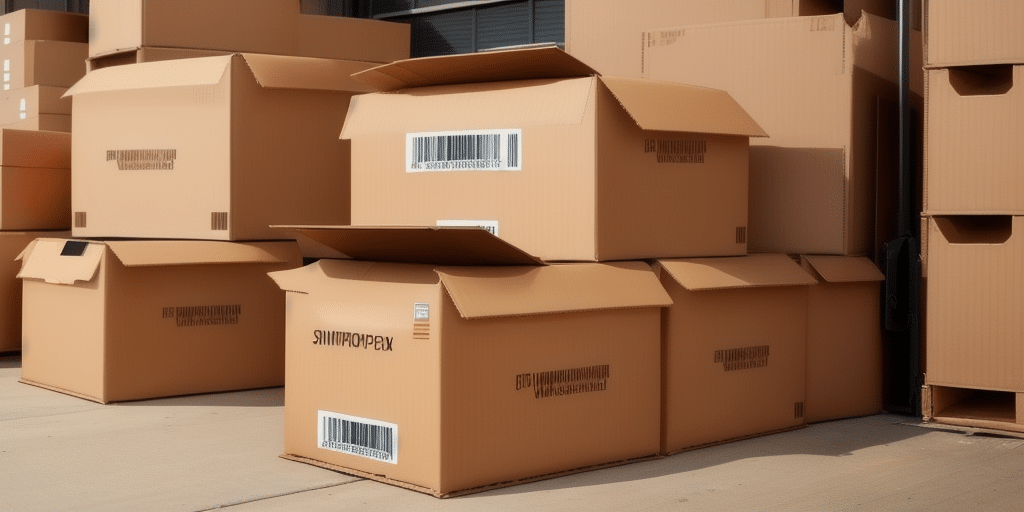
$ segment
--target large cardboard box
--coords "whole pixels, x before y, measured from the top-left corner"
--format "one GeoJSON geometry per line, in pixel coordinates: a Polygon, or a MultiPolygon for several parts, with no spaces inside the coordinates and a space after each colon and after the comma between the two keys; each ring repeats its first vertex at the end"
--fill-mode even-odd
{"type": "Polygon", "coordinates": [[[974,0],[967,2],[960,0],[925,0],[925,65],[930,68],[994,64],[1024,64],[1024,4],[1016,0],[974,0]]]}
{"type": "Polygon", "coordinates": [[[21,41],[36,40],[65,41],[83,43],[88,43],[89,27],[89,15],[83,14],[28,8],[30,9],[18,9],[0,16],[0,28],[3,32],[2,37],[2,45],[7,46],[21,41]]]}
{"type": "Polygon", "coordinates": [[[23,330],[22,381],[101,403],[191,394],[276,386],[284,384],[284,295],[266,273],[300,267],[301,257],[294,241],[240,243],[209,241],[97,241],[39,238],[21,254],[22,267],[18,275],[23,281],[23,330]]]}
{"type": "Polygon", "coordinates": [[[1024,393],[1024,345],[1020,341],[1024,336],[1024,322],[1018,310],[1024,294],[1024,277],[1020,271],[1024,263],[1024,216],[974,215],[970,216],[936,216],[927,218],[927,244],[926,347],[926,381],[929,385],[1024,393]]]}
{"type": "Polygon", "coordinates": [[[93,71],[66,93],[73,97],[73,234],[77,237],[110,237],[251,240],[288,238],[270,224],[349,224],[349,143],[338,139],[351,96],[369,89],[349,79],[349,75],[370,65],[357,62],[250,54],[229,55],[118,66],[93,71]]]}
{"type": "Polygon", "coordinates": [[[880,283],[885,277],[869,258],[860,257],[824,256],[806,255],[801,257],[801,265],[818,283],[808,287],[807,380],[804,419],[809,423],[875,414],[883,411],[883,347],[880,309],[881,305],[880,283]]]}
{"type": "Polygon", "coordinates": [[[79,80],[86,72],[86,62],[87,47],[86,43],[60,41],[28,40],[0,46],[0,60],[3,64],[3,91],[12,90],[39,85],[61,87],[69,87],[79,80]]]}
{"type": "Polygon", "coordinates": [[[924,182],[924,212],[929,215],[997,213],[1019,215],[1024,212],[1024,156],[1019,148],[1024,132],[1024,86],[1024,65],[1001,65],[953,68],[931,69],[927,71],[928,86],[926,116],[924,182]]]}
{"type": "Polygon", "coordinates": [[[70,228],[71,182],[70,158],[71,138],[69,133],[5,129],[0,130],[0,230],[65,230],[70,228]]]}
{"type": "Polygon", "coordinates": [[[633,0],[626,4],[619,0],[565,0],[565,50],[605,75],[633,77],[641,77],[644,47],[641,32],[662,27],[692,25],[786,17],[843,14],[848,24],[853,25],[865,11],[892,19],[896,18],[896,3],[886,0],[738,0],[718,1],[696,0],[633,0]]]}
{"type": "Polygon", "coordinates": [[[752,254],[744,257],[659,260],[655,269],[673,304],[664,310],[662,324],[662,453],[669,454],[696,447],[800,426],[804,424],[807,350],[807,286],[816,282],[794,261],[784,254],[752,254]]]}
{"type": "Polygon", "coordinates": [[[71,235],[66,231],[37,231],[33,232],[7,231],[0,231],[0,305],[0,353],[15,352],[20,351],[22,346],[22,282],[17,276],[21,266],[16,257],[35,239],[41,237],[59,237],[71,235]]]}
{"type": "Polygon", "coordinates": [[[357,18],[300,14],[300,0],[93,0],[90,4],[90,34],[88,54],[90,58],[149,47],[186,48],[311,57],[384,63],[409,57],[410,48],[410,24],[357,18]]]}
{"type": "Polygon", "coordinates": [[[846,24],[842,14],[669,28],[645,32],[644,77],[718,88],[728,91],[770,135],[766,138],[751,140],[749,251],[797,254],[872,255],[876,248],[876,173],[881,181],[894,174],[899,160],[883,156],[898,156],[896,137],[878,136],[892,130],[884,123],[898,119],[896,33],[894,21],[864,14],[853,28],[846,24]]]}
{"type": "MultiPolygon", "coordinates": [[[[526,265],[455,266],[324,259],[300,269],[269,274],[287,293],[287,342],[285,400],[285,457],[444,497],[474,492],[657,455],[659,446],[660,311],[670,300],[647,264],[639,262],[526,265]]],[[[493,236],[472,228],[460,234],[493,236]]],[[[390,236],[383,244],[402,246],[390,236]]],[[[351,246],[339,246],[341,252],[352,253],[351,246]]]]}
{"type": "Polygon", "coordinates": [[[33,86],[31,87],[23,88],[0,92],[0,125],[18,122],[44,115],[66,115],[70,116],[72,112],[71,99],[63,96],[68,88],[45,86],[33,86]]]}
{"type": "Polygon", "coordinates": [[[341,137],[352,141],[352,225],[480,225],[527,252],[548,261],[599,261],[681,256],[746,254],[748,139],[765,133],[724,91],[659,82],[596,76],[593,70],[555,47],[406,60],[375,68],[353,76],[383,91],[354,98],[341,137]]]}

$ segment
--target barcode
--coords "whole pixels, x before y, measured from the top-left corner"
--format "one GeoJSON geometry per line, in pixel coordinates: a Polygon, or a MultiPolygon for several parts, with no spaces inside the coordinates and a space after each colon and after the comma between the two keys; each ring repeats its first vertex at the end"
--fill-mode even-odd
{"type": "Polygon", "coordinates": [[[467,170],[485,170],[498,171],[521,170],[522,149],[521,144],[521,130],[497,130],[415,133],[407,134],[407,172],[467,170]]]}
{"type": "Polygon", "coordinates": [[[318,412],[318,447],[326,449],[351,454],[397,465],[397,425],[373,420],[323,411],[318,412]]]}

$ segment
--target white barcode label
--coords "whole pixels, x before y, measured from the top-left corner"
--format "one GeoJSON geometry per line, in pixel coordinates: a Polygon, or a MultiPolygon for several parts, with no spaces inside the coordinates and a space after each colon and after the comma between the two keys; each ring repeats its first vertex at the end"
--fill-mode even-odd
{"type": "Polygon", "coordinates": [[[406,172],[456,171],[465,170],[502,171],[518,171],[522,169],[522,129],[495,129],[493,130],[478,130],[408,133],[406,137],[406,172]]]}
{"type": "Polygon", "coordinates": [[[26,112],[27,110],[27,102],[25,98],[21,98],[23,99],[20,99],[20,111],[22,112],[26,112]]]}
{"type": "Polygon", "coordinates": [[[10,61],[9,59],[5,59],[4,62],[4,70],[5,72],[9,72],[11,69],[10,61]]]}
{"type": "Polygon", "coordinates": [[[396,424],[319,410],[318,415],[318,447],[329,450],[350,454],[397,465],[398,433],[396,424]]]}
{"type": "Polygon", "coordinates": [[[499,222],[496,220],[436,220],[436,226],[443,227],[478,227],[486,230],[495,236],[499,236],[499,222]]]}

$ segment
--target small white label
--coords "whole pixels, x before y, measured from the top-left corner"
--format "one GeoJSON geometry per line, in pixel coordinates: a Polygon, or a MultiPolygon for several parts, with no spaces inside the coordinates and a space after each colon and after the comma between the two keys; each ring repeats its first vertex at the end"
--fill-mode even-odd
{"type": "Polygon", "coordinates": [[[496,220],[436,220],[436,226],[443,227],[478,227],[486,230],[495,236],[499,236],[499,222],[496,220]]]}
{"type": "Polygon", "coordinates": [[[429,304],[425,303],[414,303],[414,321],[428,321],[430,317],[430,308],[429,304]]]}
{"type": "Polygon", "coordinates": [[[11,26],[10,22],[5,24],[4,35],[7,36],[11,35],[11,26]]]}
{"type": "Polygon", "coordinates": [[[11,80],[11,74],[9,73],[4,73],[4,82],[10,82],[11,80]]]}
{"type": "Polygon", "coordinates": [[[10,70],[10,61],[9,59],[5,59],[4,62],[4,70],[5,72],[9,72],[10,70]]]}
{"type": "Polygon", "coordinates": [[[397,465],[398,436],[396,424],[319,410],[317,430],[317,444],[319,448],[358,456],[397,465]]]}
{"type": "Polygon", "coordinates": [[[476,130],[406,133],[406,172],[471,171],[522,171],[522,129],[493,129],[491,130],[476,130]]]}
{"type": "Polygon", "coordinates": [[[25,119],[27,118],[27,114],[25,112],[21,112],[19,115],[20,119],[25,119]]]}
{"type": "Polygon", "coordinates": [[[20,111],[24,112],[27,111],[27,102],[25,98],[21,98],[23,99],[20,99],[20,111]]]}
{"type": "Polygon", "coordinates": [[[11,38],[4,37],[4,43],[5,45],[9,45],[11,42],[11,38]]]}

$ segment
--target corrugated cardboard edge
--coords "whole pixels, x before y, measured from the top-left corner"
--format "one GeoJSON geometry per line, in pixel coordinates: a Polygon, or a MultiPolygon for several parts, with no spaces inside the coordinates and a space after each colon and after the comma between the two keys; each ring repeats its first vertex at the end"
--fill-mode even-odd
{"type": "Polygon", "coordinates": [[[921,387],[921,399],[922,421],[926,423],[932,423],[960,427],[984,429],[995,432],[1012,432],[1024,434],[1024,424],[975,418],[966,418],[939,414],[935,415],[933,400],[933,387],[955,387],[951,386],[932,385],[926,384],[921,387]]]}
{"type": "Polygon", "coordinates": [[[111,402],[109,402],[97,397],[69,390],[55,386],[30,380],[31,379],[20,378],[19,382],[41,388],[57,392],[105,405],[111,402]]]}
{"type": "Polygon", "coordinates": [[[668,451],[663,453],[662,456],[666,457],[690,451],[727,444],[739,441],[772,435],[787,432],[793,431],[805,428],[809,426],[808,424],[803,424],[752,434],[721,440],[668,451]]]}
{"type": "Polygon", "coordinates": [[[278,456],[285,459],[364,478],[427,494],[439,498],[449,498],[472,494],[528,483],[551,479],[591,471],[663,458],[662,455],[654,454],[577,468],[515,480],[500,482],[472,488],[446,492],[440,492],[434,489],[398,480],[387,478],[386,476],[367,472],[328,463],[293,454],[284,453],[278,456]]]}

